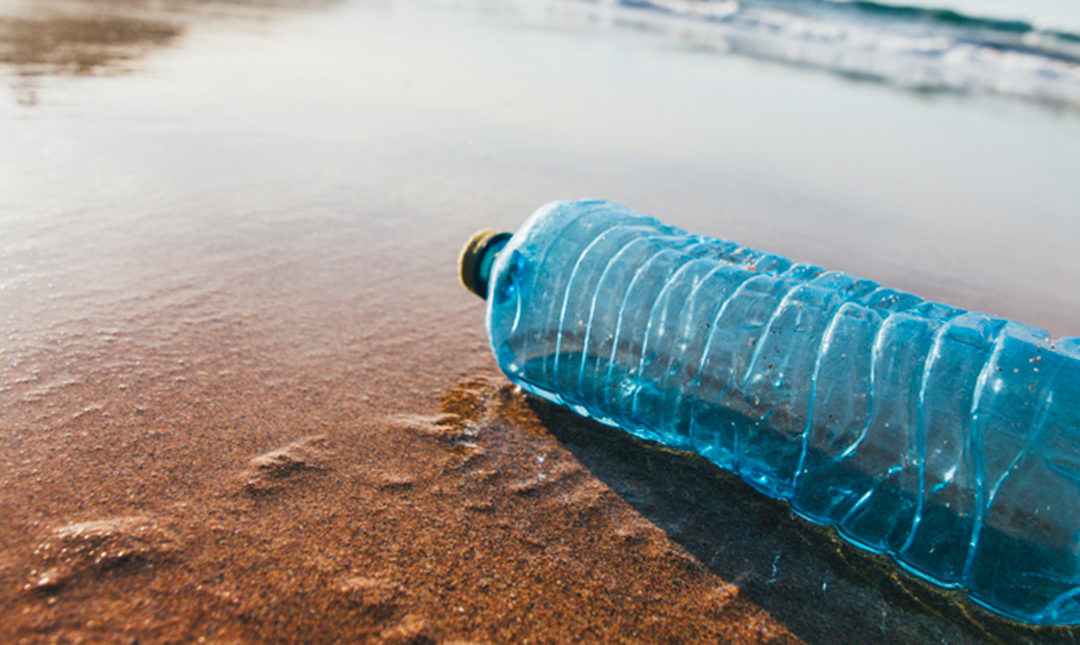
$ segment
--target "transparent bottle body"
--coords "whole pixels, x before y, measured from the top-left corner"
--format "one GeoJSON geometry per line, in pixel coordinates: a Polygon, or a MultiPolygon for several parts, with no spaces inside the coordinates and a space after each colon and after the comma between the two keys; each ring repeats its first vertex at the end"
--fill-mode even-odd
{"type": "Polygon", "coordinates": [[[860,547],[892,555],[904,568],[941,586],[965,588],[973,599],[1003,614],[1041,624],[1080,624],[1080,338],[1052,340],[1044,330],[927,301],[858,278],[679,230],[609,202],[554,202],[537,211],[497,254],[488,287],[487,328],[497,361],[509,378],[534,394],[641,437],[699,453],[766,494],[788,500],[797,514],[836,528],[844,538],[860,547]]]}

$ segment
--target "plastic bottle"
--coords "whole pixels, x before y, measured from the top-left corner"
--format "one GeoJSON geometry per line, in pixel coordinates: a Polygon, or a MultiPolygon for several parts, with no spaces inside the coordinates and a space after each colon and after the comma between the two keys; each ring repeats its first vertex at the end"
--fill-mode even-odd
{"type": "Polygon", "coordinates": [[[1010,617],[1041,624],[1080,624],[1080,337],[1053,341],[1044,330],[928,301],[860,279],[674,228],[608,201],[552,202],[536,212],[515,235],[478,232],[462,252],[462,281],[487,301],[487,332],[500,368],[526,391],[638,436],[699,453],[766,494],[787,500],[799,515],[828,526],[859,547],[892,555],[904,568],[941,586],[964,587],[975,601],[1010,617]]]}

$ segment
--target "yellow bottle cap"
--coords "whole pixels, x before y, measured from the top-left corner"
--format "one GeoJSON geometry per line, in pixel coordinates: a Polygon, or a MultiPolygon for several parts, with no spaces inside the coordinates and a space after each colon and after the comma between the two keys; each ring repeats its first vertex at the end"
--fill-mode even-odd
{"type": "Polygon", "coordinates": [[[484,267],[484,259],[493,242],[502,241],[511,235],[507,233],[501,233],[492,229],[483,229],[472,235],[463,248],[459,257],[459,273],[460,281],[466,289],[486,299],[488,277],[487,272],[490,268],[490,263],[484,267]]]}

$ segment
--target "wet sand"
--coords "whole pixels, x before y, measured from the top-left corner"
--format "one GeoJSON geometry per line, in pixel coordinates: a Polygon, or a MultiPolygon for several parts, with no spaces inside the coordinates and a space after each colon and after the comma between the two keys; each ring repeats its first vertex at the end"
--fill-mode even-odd
{"type": "Polygon", "coordinates": [[[21,4],[0,18],[0,81],[12,89],[0,112],[0,325],[0,642],[330,641],[433,642],[700,641],[1069,642],[1071,630],[1027,628],[902,573],[888,561],[855,549],[696,457],[657,448],[521,394],[500,376],[484,340],[481,303],[455,283],[456,251],[472,231],[485,225],[511,229],[547,199],[592,195],[614,198],[678,224],[867,276],[935,298],[1076,334],[1080,304],[1061,295],[1080,278],[1070,165],[1080,153],[1078,120],[1026,106],[923,97],[702,53],[691,44],[579,17],[478,6],[416,8],[392,3],[94,3],[21,4]],[[832,96],[852,113],[834,116],[816,96],[832,96]],[[782,101],[792,92],[805,97],[798,111],[782,101]]]}

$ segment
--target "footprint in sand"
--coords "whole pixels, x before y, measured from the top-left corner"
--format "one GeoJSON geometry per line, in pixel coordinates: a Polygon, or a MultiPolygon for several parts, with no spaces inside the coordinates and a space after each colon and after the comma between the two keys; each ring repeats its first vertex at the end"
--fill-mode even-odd
{"type": "Polygon", "coordinates": [[[30,573],[31,580],[23,587],[27,590],[53,592],[80,578],[98,575],[108,571],[134,570],[150,563],[168,560],[180,551],[181,545],[174,532],[162,526],[153,518],[146,516],[130,516],[69,524],[52,530],[39,543],[33,552],[34,567],[30,573]]]}
{"type": "Polygon", "coordinates": [[[325,470],[329,468],[329,460],[332,450],[329,440],[323,435],[302,438],[285,446],[254,457],[249,462],[249,467],[241,474],[242,488],[248,495],[259,496],[269,494],[296,480],[304,472],[325,470]]]}

